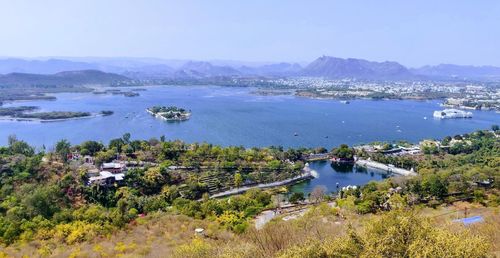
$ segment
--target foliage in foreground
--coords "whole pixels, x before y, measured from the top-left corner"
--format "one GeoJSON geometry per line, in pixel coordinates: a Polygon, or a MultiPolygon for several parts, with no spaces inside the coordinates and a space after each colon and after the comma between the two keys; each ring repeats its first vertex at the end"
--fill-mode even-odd
{"type": "Polygon", "coordinates": [[[470,234],[468,230],[453,232],[445,228],[435,227],[427,220],[417,216],[413,212],[399,211],[392,211],[372,220],[368,221],[361,232],[349,227],[347,235],[337,238],[323,241],[313,240],[304,245],[295,246],[283,252],[279,257],[376,257],[485,257],[489,247],[488,241],[484,237],[470,234]]]}
{"type": "Polygon", "coordinates": [[[333,218],[325,214],[310,214],[295,222],[279,222],[268,226],[260,231],[250,231],[231,245],[220,248],[209,241],[201,239],[194,239],[190,242],[176,248],[175,253],[177,257],[279,257],[283,258],[322,257],[487,257],[490,247],[491,240],[485,235],[464,227],[450,224],[438,226],[431,220],[423,217],[410,210],[396,210],[369,219],[357,227],[344,220],[345,226],[337,226],[329,221],[333,218]]]}

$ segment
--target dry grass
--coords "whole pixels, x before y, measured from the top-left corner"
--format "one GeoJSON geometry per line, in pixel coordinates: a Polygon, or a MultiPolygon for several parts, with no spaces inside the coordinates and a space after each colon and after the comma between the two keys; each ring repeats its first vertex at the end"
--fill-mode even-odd
{"type": "MultiPolygon", "coordinates": [[[[254,258],[275,256],[284,250],[295,246],[299,246],[312,240],[327,241],[345,235],[347,226],[351,225],[355,228],[360,229],[376,215],[359,216],[351,213],[344,213],[345,220],[335,214],[331,209],[327,209],[323,206],[310,211],[300,219],[285,222],[279,218],[269,223],[261,230],[250,229],[242,235],[237,235],[222,229],[214,222],[207,220],[196,220],[182,215],[162,214],[151,214],[129,225],[126,229],[105,237],[101,237],[92,241],[70,246],[49,241],[20,244],[8,247],[3,250],[10,257],[136,257],[245,257],[254,258]],[[194,234],[194,229],[199,227],[204,228],[207,237],[198,239],[194,234]]],[[[423,215],[431,217],[436,226],[443,226],[453,230],[468,230],[471,234],[486,235],[491,241],[491,248],[493,255],[500,256],[500,222],[499,209],[469,206],[470,216],[481,215],[485,218],[485,222],[468,227],[452,222],[465,204],[433,209],[424,208],[419,211],[423,215]]]]}
{"type": "Polygon", "coordinates": [[[97,238],[90,242],[72,245],[65,245],[51,241],[43,242],[36,242],[25,244],[19,244],[7,247],[3,251],[10,257],[41,257],[45,256],[50,257],[160,257],[172,257],[176,247],[183,244],[189,243],[194,237],[194,229],[200,227],[206,229],[207,241],[212,242],[225,242],[234,238],[233,234],[220,229],[216,223],[205,220],[197,220],[181,215],[154,214],[137,220],[125,229],[104,237],[97,238]]]}
{"type": "Polygon", "coordinates": [[[453,231],[469,230],[470,234],[481,235],[486,235],[486,238],[490,240],[491,248],[492,252],[496,257],[500,257],[500,207],[485,207],[480,204],[464,202],[457,202],[452,205],[441,207],[437,209],[427,208],[420,209],[420,212],[423,216],[430,217],[435,225],[448,228],[453,231]],[[478,216],[482,216],[485,222],[464,226],[463,224],[452,221],[465,217],[465,211],[467,211],[467,217],[478,216]]]}

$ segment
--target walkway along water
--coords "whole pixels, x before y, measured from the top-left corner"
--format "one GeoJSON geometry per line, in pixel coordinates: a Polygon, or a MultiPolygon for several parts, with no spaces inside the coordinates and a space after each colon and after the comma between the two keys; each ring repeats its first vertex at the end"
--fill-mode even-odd
{"type": "Polygon", "coordinates": [[[229,190],[212,195],[210,198],[218,198],[233,195],[242,193],[254,188],[266,188],[273,187],[290,184],[299,181],[308,179],[313,178],[314,171],[309,168],[308,164],[307,163],[301,174],[295,177],[287,179],[280,181],[270,183],[253,185],[251,186],[246,186],[229,190]]]}
{"type": "Polygon", "coordinates": [[[391,165],[388,165],[370,160],[365,160],[359,159],[355,161],[357,165],[365,167],[370,167],[383,170],[389,172],[400,175],[407,176],[414,176],[418,174],[413,171],[395,167],[391,165]]]}

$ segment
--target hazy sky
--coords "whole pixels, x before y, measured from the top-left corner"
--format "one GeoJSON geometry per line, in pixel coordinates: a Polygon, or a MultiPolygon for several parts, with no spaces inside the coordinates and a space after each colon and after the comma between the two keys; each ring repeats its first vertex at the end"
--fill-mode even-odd
{"type": "Polygon", "coordinates": [[[428,64],[449,63],[483,65],[500,65],[500,1],[474,0],[363,1],[349,0],[342,1],[216,0],[181,0],[175,1],[129,0],[0,0],[0,56],[20,56],[24,57],[53,56],[157,57],[162,58],[207,60],[214,59],[224,59],[254,61],[310,61],[323,54],[341,57],[355,57],[378,61],[393,60],[409,66],[428,64]]]}

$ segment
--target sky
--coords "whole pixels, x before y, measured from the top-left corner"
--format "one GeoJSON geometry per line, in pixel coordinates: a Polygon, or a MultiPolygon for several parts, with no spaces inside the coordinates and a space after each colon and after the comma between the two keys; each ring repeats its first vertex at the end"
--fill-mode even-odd
{"type": "Polygon", "coordinates": [[[420,0],[416,1],[365,0],[326,1],[316,0],[301,1],[287,0],[180,0],[176,1],[160,0],[14,0],[0,0],[0,56],[19,57],[69,56],[118,57],[149,57],[173,59],[268,61],[309,62],[322,55],[359,58],[377,61],[391,60],[412,67],[445,63],[500,66],[500,0],[420,0]]]}

